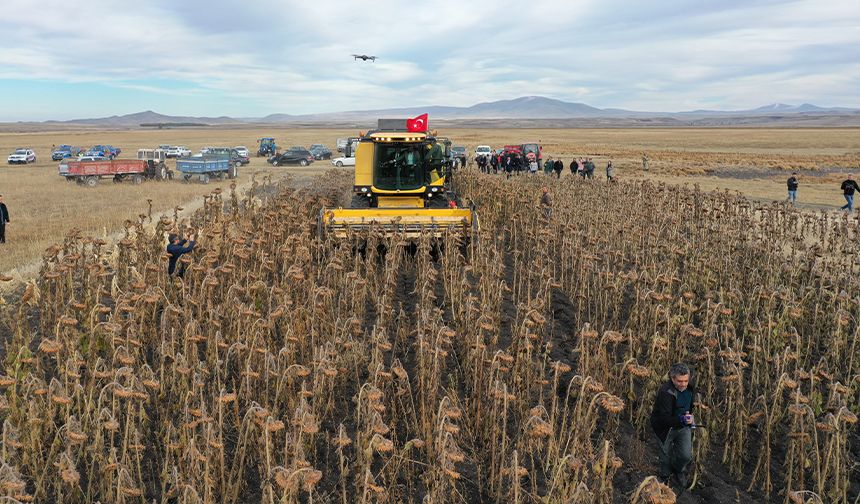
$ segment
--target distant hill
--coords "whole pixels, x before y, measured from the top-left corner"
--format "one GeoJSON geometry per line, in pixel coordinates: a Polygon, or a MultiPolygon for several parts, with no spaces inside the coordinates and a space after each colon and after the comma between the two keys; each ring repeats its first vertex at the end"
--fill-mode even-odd
{"type": "Polygon", "coordinates": [[[49,121],[29,124],[132,128],[143,126],[179,126],[199,125],[220,126],[261,124],[322,125],[332,124],[347,125],[368,123],[382,117],[411,117],[428,112],[432,121],[448,121],[463,125],[478,124],[487,127],[508,126],[512,124],[558,125],[562,124],[587,125],[603,125],[609,127],[635,126],[765,126],[772,123],[784,126],[799,125],[818,126],[860,126],[860,109],[840,107],[822,107],[807,103],[796,105],[776,103],[752,109],[731,111],[701,110],[678,112],[648,112],[609,108],[601,109],[582,103],[565,101],[539,96],[526,96],[514,99],[480,103],[467,107],[439,106],[421,106],[311,114],[299,114],[275,113],[259,118],[205,117],[171,116],[158,113],[150,110],[127,115],[65,121],[49,121]],[[506,119],[503,123],[493,122],[494,119],[506,119]]]}
{"type": "Polygon", "coordinates": [[[92,125],[119,127],[136,127],[142,124],[149,124],[194,123],[211,125],[232,124],[242,124],[240,120],[224,116],[220,117],[202,117],[170,116],[158,113],[149,110],[147,111],[119,116],[114,115],[109,117],[85,119],[78,119],[66,121],[46,121],[47,124],[69,124],[92,125]]]}

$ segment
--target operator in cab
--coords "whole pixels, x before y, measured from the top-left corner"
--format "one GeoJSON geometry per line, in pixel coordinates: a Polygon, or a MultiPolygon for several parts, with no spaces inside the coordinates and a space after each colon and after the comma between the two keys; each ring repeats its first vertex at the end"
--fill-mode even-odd
{"type": "Polygon", "coordinates": [[[428,169],[427,172],[427,182],[432,183],[445,176],[445,170],[446,166],[444,156],[444,151],[437,141],[433,140],[432,142],[427,144],[428,153],[426,157],[428,169]]]}

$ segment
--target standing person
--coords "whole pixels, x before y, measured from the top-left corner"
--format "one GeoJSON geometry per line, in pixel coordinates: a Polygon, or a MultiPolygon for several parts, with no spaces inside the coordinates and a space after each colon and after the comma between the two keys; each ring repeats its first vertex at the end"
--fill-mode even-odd
{"type": "Polygon", "coordinates": [[[559,157],[554,163],[554,170],[558,179],[560,179],[560,175],[563,170],[564,166],[563,162],[559,157]]]}
{"type": "Polygon", "coordinates": [[[583,159],[582,158],[578,158],[577,163],[577,171],[581,178],[585,179],[585,164],[583,159]]]}
{"type": "Polygon", "coordinates": [[[514,162],[511,154],[506,154],[503,159],[504,169],[507,179],[510,179],[512,173],[514,168],[514,162]]]}
{"type": "Polygon", "coordinates": [[[788,201],[793,205],[795,204],[797,197],[797,190],[799,185],[796,172],[793,172],[787,181],[788,201]]]}
{"type": "Polygon", "coordinates": [[[538,169],[538,164],[536,159],[532,158],[529,162],[529,171],[530,175],[534,175],[537,173],[538,169]]]}
{"type": "Polygon", "coordinates": [[[643,169],[644,171],[648,171],[649,167],[649,158],[647,154],[643,152],[642,157],[642,163],[643,169]]]}
{"type": "MultiPolygon", "coordinates": [[[[176,270],[176,264],[180,257],[184,254],[191,252],[194,248],[196,244],[196,235],[192,234],[188,240],[182,238],[179,234],[172,233],[168,235],[169,244],[166,249],[169,255],[168,275],[173,275],[176,270]]],[[[185,265],[181,265],[177,276],[182,277],[185,271],[185,265]]]]}
{"type": "Polygon", "coordinates": [[[3,200],[2,194],[0,194],[0,243],[6,243],[5,234],[5,230],[6,224],[10,222],[9,214],[8,209],[3,200]]]}
{"type": "Polygon", "coordinates": [[[575,176],[577,174],[578,166],[576,159],[574,159],[576,158],[572,159],[570,164],[569,167],[571,174],[575,176]]]}
{"type": "Polygon", "coordinates": [[[540,200],[540,204],[544,217],[548,219],[551,215],[552,211],[552,199],[548,187],[544,186],[542,189],[542,195],[540,200]]]}
{"type": "Polygon", "coordinates": [[[606,168],[606,174],[607,180],[611,182],[614,178],[614,173],[615,169],[613,165],[611,160],[609,160],[607,165],[606,168]]]}
{"type": "Polygon", "coordinates": [[[550,155],[547,160],[544,164],[544,173],[549,176],[552,172],[554,168],[554,163],[553,159],[550,155]]]}
{"type": "Polygon", "coordinates": [[[586,173],[586,177],[590,179],[593,179],[595,168],[595,166],[591,158],[587,158],[586,164],[585,167],[586,173]]]}
{"type": "Polygon", "coordinates": [[[669,371],[669,380],[662,385],[657,392],[650,420],[651,425],[660,443],[659,462],[659,476],[666,481],[672,474],[683,489],[687,486],[687,479],[684,473],[687,466],[692,460],[692,433],[691,429],[695,428],[695,420],[692,414],[694,406],[695,388],[690,382],[691,373],[687,364],[677,363],[672,365],[669,371]]]}
{"type": "Polygon", "coordinates": [[[853,175],[849,174],[846,180],[841,184],[841,188],[843,192],[844,197],[846,200],[846,205],[841,207],[842,210],[853,211],[853,200],[855,191],[860,191],[860,187],[854,179],[853,175]]]}

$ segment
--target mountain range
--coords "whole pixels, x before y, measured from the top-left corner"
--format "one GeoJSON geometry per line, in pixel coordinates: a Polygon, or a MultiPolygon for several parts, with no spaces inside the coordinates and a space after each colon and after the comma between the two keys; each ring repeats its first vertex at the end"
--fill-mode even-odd
{"type": "Polygon", "coordinates": [[[119,116],[61,121],[46,121],[44,124],[121,127],[158,126],[162,127],[179,126],[265,124],[290,124],[301,125],[344,124],[373,121],[381,117],[410,117],[428,113],[431,120],[454,121],[460,123],[475,122],[490,126],[493,119],[554,122],[586,118],[590,124],[631,122],[642,125],[740,125],[774,121],[808,122],[813,119],[827,118],[826,124],[841,123],[860,124],[860,109],[841,107],[821,107],[807,103],[796,105],[776,103],[752,109],[727,111],[711,110],[698,110],[679,112],[658,112],[634,111],[612,108],[601,109],[583,103],[569,102],[538,96],[527,96],[514,99],[480,103],[467,107],[439,106],[424,106],[297,115],[278,113],[259,118],[203,117],[172,116],[149,111],[119,116]]]}

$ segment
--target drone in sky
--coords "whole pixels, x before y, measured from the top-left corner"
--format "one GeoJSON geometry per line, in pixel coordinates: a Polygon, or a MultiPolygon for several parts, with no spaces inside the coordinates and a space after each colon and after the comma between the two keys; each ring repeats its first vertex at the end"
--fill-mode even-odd
{"type": "Polygon", "coordinates": [[[366,55],[352,54],[355,60],[361,59],[366,62],[366,61],[370,60],[374,62],[377,58],[377,56],[370,55],[366,55]]]}

